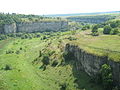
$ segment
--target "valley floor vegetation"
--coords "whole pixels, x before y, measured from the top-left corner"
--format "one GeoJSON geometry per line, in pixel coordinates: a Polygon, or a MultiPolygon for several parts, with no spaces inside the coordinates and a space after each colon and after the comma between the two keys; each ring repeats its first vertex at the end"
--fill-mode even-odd
{"type": "MultiPolygon", "coordinates": [[[[119,58],[120,52],[120,48],[118,47],[120,44],[119,40],[120,36],[116,35],[100,35],[96,37],[92,36],[90,30],[80,31],[82,30],[74,30],[76,31],[57,32],[51,33],[53,32],[36,33],[32,34],[21,34],[12,35],[8,35],[6,40],[1,40],[0,43],[0,77],[1,75],[0,82],[0,89],[3,90],[103,90],[102,84],[98,84],[93,82],[91,78],[85,73],[81,71],[79,73],[75,70],[74,61],[75,60],[67,62],[66,62],[64,56],[63,58],[64,50],[64,46],[68,43],[79,45],[81,49],[82,48],[88,52],[91,53],[99,55],[107,55],[112,59],[118,62],[120,61],[120,56],[119,58]]],[[[108,76],[104,76],[104,73],[103,74],[103,79],[107,77],[108,76]]],[[[105,72],[103,68],[101,72],[105,72]]],[[[109,86],[109,82],[107,82],[108,84],[109,86]]]]}

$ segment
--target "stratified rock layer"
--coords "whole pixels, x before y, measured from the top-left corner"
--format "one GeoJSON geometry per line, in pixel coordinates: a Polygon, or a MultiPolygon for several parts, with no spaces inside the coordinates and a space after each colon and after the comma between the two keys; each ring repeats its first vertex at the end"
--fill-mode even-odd
{"type": "Polygon", "coordinates": [[[40,22],[26,22],[17,24],[15,23],[3,25],[0,29],[0,33],[9,34],[7,33],[12,33],[25,32],[25,33],[38,32],[52,31],[56,31],[67,30],[68,26],[68,22],[66,21],[42,21],[40,22]]]}

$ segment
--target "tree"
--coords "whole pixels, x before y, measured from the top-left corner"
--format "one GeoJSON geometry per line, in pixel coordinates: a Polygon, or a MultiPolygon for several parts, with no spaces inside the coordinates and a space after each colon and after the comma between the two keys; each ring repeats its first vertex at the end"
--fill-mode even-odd
{"type": "Polygon", "coordinates": [[[104,28],[103,33],[106,34],[110,34],[111,30],[112,30],[111,26],[108,25],[104,26],[104,28]]]}
{"type": "Polygon", "coordinates": [[[86,25],[82,27],[82,30],[85,30],[90,29],[90,26],[88,25],[86,25]]]}
{"type": "Polygon", "coordinates": [[[94,25],[96,26],[93,26],[92,31],[92,33],[98,32],[98,27],[99,29],[98,25],[94,25]]]}
{"type": "Polygon", "coordinates": [[[115,29],[112,29],[110,33],[113,35],[115,35],[119,33],[119,31],[116,27],[115,29]]]}
{"type": "Polygon", "coordinates": [[[98,36],[99,35],[98,30],[99,26],[98,25],[94,25],[96,26],[93,26],[92,31],[92,36],[98,36]]]}
{"type": "Polygon", "coordinates": [[[118,26],[116,22],[113,22],[109,25],[113,28],[116,28],[118,26]]]}
{"type": "Polygon", "coordinates": [[[100,70],[102,81],[103,87],[104,85],[105,90],[111,90],[111,89],[113,85],[112,86],[113,82],[112,75],[112,71],[110,66],[106,64],[103,64],[100,70]]]}

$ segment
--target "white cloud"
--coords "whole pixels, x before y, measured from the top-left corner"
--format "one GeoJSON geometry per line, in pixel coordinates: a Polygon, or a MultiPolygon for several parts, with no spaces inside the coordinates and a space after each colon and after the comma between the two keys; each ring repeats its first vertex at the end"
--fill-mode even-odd
{"type": "Polygon", "coordinates": [[[0,3],[0,12],[8,12],[12,13],[13,12],[17,13],[34,14],[52,14],[69,13],[76,13],[93,12],[110,11],[120,11],[119,0],[1,0],[0,3]]]}

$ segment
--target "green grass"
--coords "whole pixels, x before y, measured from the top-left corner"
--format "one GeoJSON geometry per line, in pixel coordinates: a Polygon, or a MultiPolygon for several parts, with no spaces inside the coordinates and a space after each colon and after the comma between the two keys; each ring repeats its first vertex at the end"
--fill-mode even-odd
{"type": "MultiPolygon", "coordinates": [[[[69,32],[64,32],[59,34],[59,35],[56,33],[54,33],[55,36],[48,39],[42,40],[40,38],[26,39],[15,39],[0,41],[0,46],[2,50],[0,52],[0,90],[60,90],[60,89],[62,85],[66,85],[66,90],[83,90],[83,88],[84,86],[85,90],[102,90],[100,87],[100,86],[95,85],[97,84],[90,84],[89,80],[90,80],[89,76],[82,72],[81,73],[80,77],[76,77],[76,74],[73,70],[74,65],[69,64],[61,65],[62,57],[63,46],[70,41],[69,40],[64,38],[67,38],[69,36],[74,36],[70,34],[72,33],[68,31],[69,32]],[[39,51],[42,51],[42,54],[46,54],[50,51],[55,51],[55,53],[50,56],[49,55],[50,60],[50,64],[48,65],[47,66],[45,71],[42,71],[44,70],[39,68],[42,66],[41,57],[39,60],[35,61],[34,61],[39,55],[39,51]],[[54,60],[58,60],[58,64],[55,68],[51,66],[54,60]],[[8,66],[13,70],[4,70],[4,69],[6,65],[10,65],[8,66]],[[15,53],[7,54],[6,55],[6,51],[7,51],[10,50],[14,52],[15,53]],[[78,78],[78,83],[75,82],[76,78],[78,78]],[[19,53],[17,53],[15,52],[19,51],[19,53]],[[34,64],[32,63],[35,62],[34,64]],[[84,75],[84,79],[83,77],[84,75]]],[[[76,31],[77,34],[80,31],[76,31]]]]}
{"type": "Polygon", "coordinates": [[[62,85],[66,85],[66,90],[102,90],[101,86],[90,82],[90,77],[85,73],[80,71],[80,73],[79,73],[74,69],[75,67],[73,63],[69,64],[61,65],[63,51],[66,44],[67,43],[75,44],[86,51],[86,52],[102,56],[106,55],[111,59],[115,61],[120,61],[120,50],[120,46],[119,48],[120,42],[120,36],[114,35],[104,35],[102,34],[99,36],[94,37],[90,35],[90,30],[86,31],[82,31],[78,30],[74,32],[67,31],[69,32],[55,33],[53,33],[53,37],[49,37],[49,34],[48,37],[50,38],[41,41],[42,33],[40,38],[26,39],[20,39],[18,38],[14,39],[10,39],[2,41],[0,41],[0,90],[60,90],[60,89],[62,85]],[[45,54],[48,55],[51,51],[55,51],[56,52],[51,55],[49,55],[50,60],[50,64],[46,66],[46,70],[44,71],[40,68],[42,65],[41,59],[43,57],[38,58],[39,54],[40,50],[42,52],[42,56],[45,54]],[[52,68],[52,64],[56,59],[58,62],[57,66],[52,68]],[[12,70],[4,70],[4,69],[7,64],[12,70]],[[14,52],[15,53],[6,54],[6,51],[10,51],[9,50],[14,52]],[[69,37],[75,38],[75,40],[69,40],[69,37]],[[113,52],[113,51],[117,51],[118,52],[113,52]],[[37,58],[39,59],[37,61],[36,58],[37,58]]]}
{"type": "Polygon", "coordinates": [[[94,37],[90,35],[90,31],[88,30],[89,31],[84,31],[80,32],[73,36],[77,38],[78,39],[74,41],[70,41],[69,43],[77,45],[81,48],[85,50],[86,52],[101,56],[107,55],[110,59],[115,61],[118,62],[120,61],[120,46],[119,48],[120,42],[120,36],[116,35],[105,35],[101,34],[100,36],[94,36],[94,37]]]}

